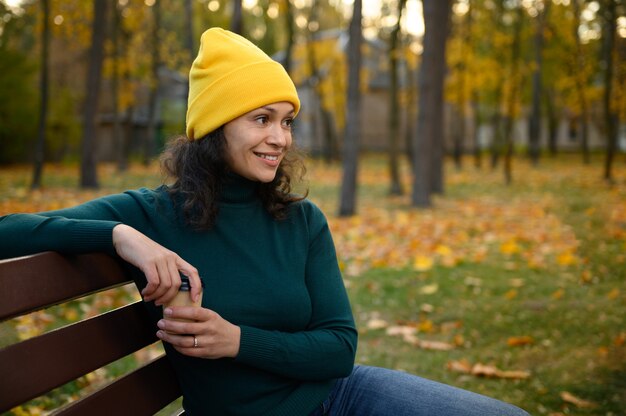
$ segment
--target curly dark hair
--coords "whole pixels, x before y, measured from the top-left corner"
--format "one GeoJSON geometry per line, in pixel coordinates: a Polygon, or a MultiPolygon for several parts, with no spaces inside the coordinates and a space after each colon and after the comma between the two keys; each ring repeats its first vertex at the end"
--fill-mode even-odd
{"type": "MultiPolygon", "coordinates": [[[[207,230],[213,228],[219,211],[219,200],[229,169],[225,155],[227,144],[222,126],[198,140],[191,140],[184,136],[177,136],[169,142],[160,159],[162,169],[167,179],[174,182],[168,188],[171,198],[181,202],[186,224],[197,230],[207,230]]],[[[302,195],[291,194],[293,179],[302,180],[305,170],[301,153],[292,145],[282,161],[272,182],[260,184],[258,192],[264,207],[273,218],[279,220],[286,218],[289,204],[306,198],[307,192],[302,195]]]]}

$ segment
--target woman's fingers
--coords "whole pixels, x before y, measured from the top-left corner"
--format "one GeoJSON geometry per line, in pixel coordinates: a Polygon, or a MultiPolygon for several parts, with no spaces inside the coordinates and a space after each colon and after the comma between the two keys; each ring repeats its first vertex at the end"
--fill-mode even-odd
{"type": "Polygon", "coordinates": [[[157,296],[155,296],[155,304],[158,305],[166,304],[174,298],[178,292],[181,284],[181,280],[176,263],[178,256],[171,252],[171,256],[167,256],[164,262],[159,265],[159,274],[162,281],[157,296]]]}
{"type": "Polygon", "coordinates": [[[177,265],[177,269],[190,279],[190,283],[191,291],[190,295],[193,302],[195,303],[199,301],[202,290],[202,285],[200,277],[197,269],[178,256],[177,265]]]}
{"type": "Polygon", "coordinates": [[[227,321],[214,311],[205,308],[193,307],[169,307],[164,309],[164,318],[158,322],[159,331],[157,335],[160,339],[173,345],[177,350],[183,354],[196,357],[211,358],[236,357],[239,351],[241,331],[239,327],[227,321]],[[194,347],[194,336],[197,342],[194,347]]]}
{"type": "Polygon", "coordinates": [[[141,292],[144,301],[150,301],[154,300],[155,292],[159,286],[159,281],[160,281],[158,273],[155,266],[151,268],[148,268],[143,270],[145,276],[147,281],[147,284],[141,292]]]}
{"type": "Polygon", "coordinates": [[[147,285],[141,292],[145,301],[154,301],[158,305],[165,304],[175,297],[181,284],[179,270],[190,277],[192,286],[192,296],[198,297],[201,289],[199,276],[197,270],[175,253],[167,249],[135,229],[121,224],[113,228],[113,244],[119,256],[140,269],[146,277],[147,285]]]}

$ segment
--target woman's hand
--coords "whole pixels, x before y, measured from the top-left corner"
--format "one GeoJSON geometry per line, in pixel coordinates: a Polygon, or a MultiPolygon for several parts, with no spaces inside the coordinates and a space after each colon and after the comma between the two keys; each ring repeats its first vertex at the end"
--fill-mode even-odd
{"type": "Polygon", "coordinates": [[[170,343],[176,350],[185,355],[194,357],[214,359],[228,357],[236,357],[239,352],[241,331],[239,327],[227,321],[214,311],[205,308],[181,306],[179,307],[167,307],[164,311],[164,318],[157,323],[160,330],[156,334],[162,341],[170,343]],[[185,321],[178,321],[176,319],[185,321]]]}
{"type": "Polygon", "coordinates": [[[141,293],[145,302],[154,300],[156,305],[162,305],[171,300],[177,293],[181,283],[179,271],[189,278],[191,286],[191,297],[195,301],[199,298],[201,290],[201,284],[197,269],[185,261],[175,253],[167,249],[133,228],[122,223],[113,228],[113,244],[118,256],[137,267],[143,272],[147,280],[147,284],[141,293]]]}

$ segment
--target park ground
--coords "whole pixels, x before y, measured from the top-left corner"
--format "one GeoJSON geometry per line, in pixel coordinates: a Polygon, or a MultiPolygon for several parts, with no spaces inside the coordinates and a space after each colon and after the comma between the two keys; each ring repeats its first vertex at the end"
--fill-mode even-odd
{"type": "MultiPolygon", "coordinates": [[[[587,166],[577,154],[542,159],[536,168],[522,159],[514,160],[513,183],[505,186],[501,170],[476,169],[468,158],[460,171],[450,163],[445,168],[446,194],[434,197],[432,209],[411,209],[408,196],[389,197],[386,158],[380,154],[361,158],[357,216],[339,219],[336,215],[341,173],[341,165],[309,160],[306,180],[310,198],[327,213],[360,334],[357,362],[398,369],[512,402],[535,415],[625,415],[626,403],[626,162],[619,158],[615,166],[615,184],[609,185],[602,178],[602,157],[597,154],[587,166]]],[[[111,165],[100,166],[101,190],[78,191],[77,164],[45,166],[43,189],[29,192],[30,166],[0,167],[0,214],[56,209],[129,188],[157,186],[162,180],[157,166],[134,165],[122,175],[111,165]]],[[[0,347],[116,306],[138,295],[128,287],[98,297],[72,303],[0,325],[0,347]]],[[[58,389],[54,395],[15,409],[11,415],[41,414],[49,407],[76,398],[81,387],[87,390],[159,352],[157,346],[85,377],[78,382],[58,389]]],[[[408,165],[402,167],[405,191],[411,191],[408,165]]]]}

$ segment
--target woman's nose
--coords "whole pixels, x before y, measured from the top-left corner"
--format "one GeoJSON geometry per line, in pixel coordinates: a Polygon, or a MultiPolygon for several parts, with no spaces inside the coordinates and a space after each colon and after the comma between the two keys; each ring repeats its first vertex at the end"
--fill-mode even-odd
{"type": "Polygon", "coordinates": [[[286,130],[279,125],[273,126],[268,137],[268,143],[272,144],[276,146],[283,147],[287,146],[289,139],[290,135],[290,131],[286,130]]]}

